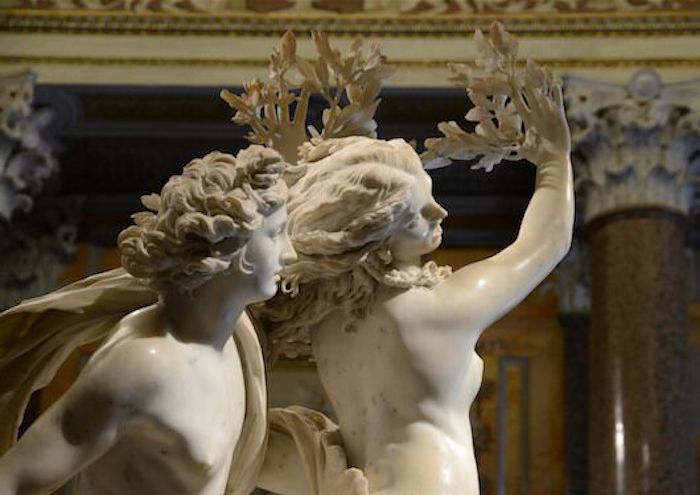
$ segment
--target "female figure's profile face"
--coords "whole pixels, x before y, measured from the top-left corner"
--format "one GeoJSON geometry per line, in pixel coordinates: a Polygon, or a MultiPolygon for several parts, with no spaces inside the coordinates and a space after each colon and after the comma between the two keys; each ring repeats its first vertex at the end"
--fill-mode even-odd
{"type": "Polygon", "coordinates": [[[428,174],[424,172],[420,175],[414,176],[415,180],[409,192],[410,198],[410,208],[408,216],[403,219],[403,224],[396,232],[390,242],[390,248],[395,259],[399,261],[406,261],[415,260],[415,258],[433,251],[439,246],[442,240],[442,229],[440,225],[442,221],[447,215],[447,211],[436,202],[432,194],[432,181],[428,174]]]}
{"type": "Polygon", "coordinates": [[[269,215],[265,216],[262,225],[251,236],[247,243],[246,248],[245,260],[251,270],[250,277],[254,293],[258,296],[260,301],[269,299],[275,295],[280,278],[279,274],[283,266],[293,262],[297,257],[287,232],[287,207],[282,206],[269,215]]]}

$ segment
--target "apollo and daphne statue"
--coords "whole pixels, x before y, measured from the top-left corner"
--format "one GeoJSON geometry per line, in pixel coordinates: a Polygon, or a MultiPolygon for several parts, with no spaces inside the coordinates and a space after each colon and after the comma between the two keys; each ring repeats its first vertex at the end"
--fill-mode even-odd
{"type": "Polygon", "coordinates": [[[482,331],[516,305],[548,275],[569,249],[574,221],[569,131],[564,116],[560,86],[548,72],[530,63],[522,74],[515,70],[515,42],[497,25],[487,39],[477,34],[480,72],[455,67],[455,78],[465,80],[475,107],[466,117],[477,122],[477,133],[467,133],[453,123],[440,126],[445,137],[430,141],[424,160],[403,140],[384,141],[364,136],[317,136],[301,147],[298,161],[282,146],[282,155],[256,145],[234,157],[216,152],[192,163],[157,196],[143,198],[151,212],[136,215],[136,225],[123,232],[119,239],[124,268],[86,279],[47,296],[28,301],[0,315],[0,454],[0,495],[48,492],[72,478],[75,493],[167,493],[200,494],[249,493],[254,484],[281,495],[475,495],[480,492],[468,411],[481,384],[483,364],[474,348],[482,331]],[[439,246],[446,211],[435,201],[424,161],[442,164],[449,158],[474,158],[487,170],[502,159],[526,159],[537,166],[535,189],[514,242],[498,254],[455,271],[420,260],[439,246]],[[247,309],[267,345],[269,359],[311,351],[339,423],[301,406],[267,411],[261,346],[243,308],[247,309]],[[104,341],[74,385],[15,445],[16,428],[31,391],[47,383],[70,350],[89,341],[104,341]],[[288,190],[280,180],[286,161],[288,190]],[[280,272],[282,291],[275,291],[280,272]]]}

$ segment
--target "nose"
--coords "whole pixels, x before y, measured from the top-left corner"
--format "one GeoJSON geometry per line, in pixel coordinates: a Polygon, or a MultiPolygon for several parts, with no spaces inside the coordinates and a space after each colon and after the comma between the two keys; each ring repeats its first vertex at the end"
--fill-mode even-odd
{"type": "Polygon", "coordinates": [[[448,214],[448,212],[436,202],[433,202],[425,207],[424,216],[431,221],[438,222],[444,219],[448,214]]]}
{"type": "Polygon", "coordinates": [[[289,235],[285,232],[283,239],[283,245],[280,254],[280,262],[282,266],[289,265],[297,260],[297,255],[295,250],[291,242],[289,235]]]}

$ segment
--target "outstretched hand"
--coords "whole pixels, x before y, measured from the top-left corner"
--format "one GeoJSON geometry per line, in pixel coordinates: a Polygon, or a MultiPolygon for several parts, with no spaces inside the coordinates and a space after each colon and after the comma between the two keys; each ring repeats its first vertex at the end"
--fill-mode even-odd
{"type": "Polygon", "coordinates": [[[551,73],[528,60],[523,83],[519,84],[512,97],[513,103],[522,119],[525,130],[525,138],[518,150],[519,155],[537,165],[568,157],[571,149],[571,141],[569,128],[565,116],[561,85],[553,80],[551,73]]]}
{"type": "Polygon", "coordinates": [[[478,55],[473,66],[465,64],[452,64],[452,81],[465,88],[474,106],[465,117],[467,121],[477,123],[473,132],[464,131],[456,122],[443,122],[437,126],[444,136],[425,140],[426,150],[421,156],[427,168],[435,168],[447,165],[453,160],[473,160],[472,167],[489,171],[504,160],[514,161],[526,159],[538,165],[553,161],[564,162],[570,153],[571,140],[562,100],[561,83],[556,80],[550,71],[529,60],[523,71],[517,64],[518,41],[499,23],[493,23],[487,37],[478,29],[474,35],[478,55]]]}

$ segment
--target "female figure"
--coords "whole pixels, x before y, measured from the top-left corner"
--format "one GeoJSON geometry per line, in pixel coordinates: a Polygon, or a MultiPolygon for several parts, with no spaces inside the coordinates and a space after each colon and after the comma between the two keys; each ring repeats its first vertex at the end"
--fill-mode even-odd
{"type": "Polygon", "coordinates": [[[520,302],[553,269],[570,248],[574,210],[569,135],[559,93],[553,101],[545,99],[527,117],[528,125],[537,132],[537,139],[526,141],[518,152],[537,165],[536,187],[515,242],[494,256],[451,273],[448,269],[421,263],[421,256],[435,250],[441,242],[440,224],[446,213],[431,196],[431,180],[413,149],[406,142],[350,138],[326,142],[305,152],[306,175],[290,189],[290,236],[300,259],[283,270],[283,283],[290,295],[278,295],[263,311],[262,318],[277,353],[293,352],[309,338],[322,382],[339,420],[339,429],[317,413],[297,408],[273,412],[270,445],[259,486],[288,495],[316,494],[433,495],[479,494],[478,478],[468,411],[481,384],[483,363],[474,349],[481,332],[520,302]],[[327,473],[330,461],[346,481],[333,487],[327,473]]]}
{"type": "MultiPolygon", "coordinates": [[[[259,411],[246,404],[246,388],[260,386],[260,381],[251,380],[251,363],[261,354],[257,341],[245,324],[234,331],[246,305],[274,296],[280,267],[295,257],[286,232],[286,186],[280,178],[285,166],[278,153],[255,145],[235,157],[216,152],[188,163],[181,176],[172,176],[159,195],[144,196],[144,204],[153,211],[134,214],[135,225],[121,232],[119,239],[123,267],[157,293],[159,300],[120,319],[109,338],[92,357],[72,387],[26,433],[0,460],[0,491],[1,495],[50,493],[71,479],[72,494],[201,494],[248,493],[252,487],[238,483],[254,466],[247,462],[256,452],[241,452],[241,443],[247,443],[246,422],[259,411]]],[[[130,286],[125,274],[112,272],[68,289],[24,304],[0,317],[0,324],[38,305],[54,311],[40,313],[38,319],[74,309],[68,299],[101,291],[83,316],[87,319],[95,305],[125,306],[130,302],[111,302],[124,297],[130,286]]],[[[72,321],[69,331],[80,325],[72,321]]]]}

